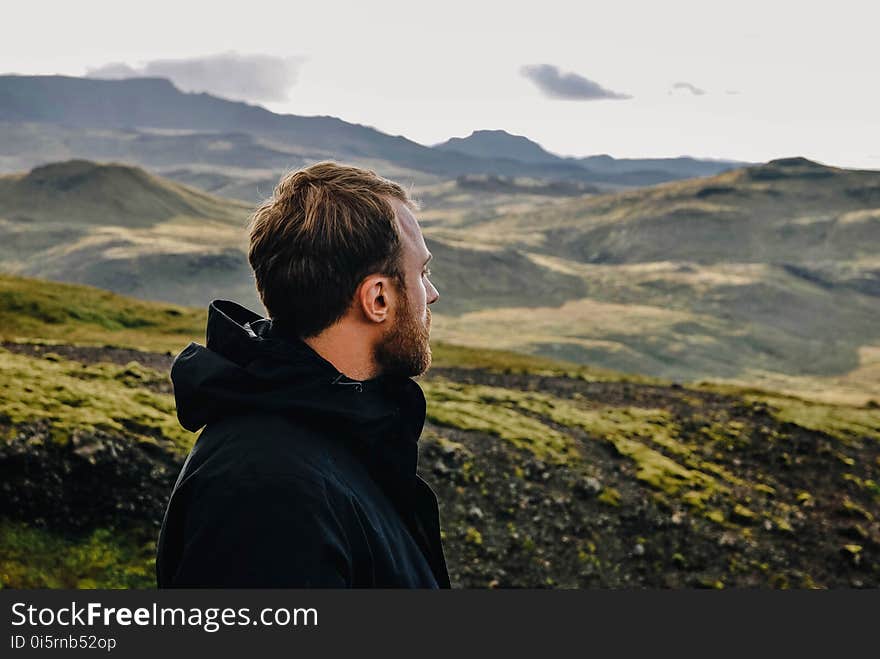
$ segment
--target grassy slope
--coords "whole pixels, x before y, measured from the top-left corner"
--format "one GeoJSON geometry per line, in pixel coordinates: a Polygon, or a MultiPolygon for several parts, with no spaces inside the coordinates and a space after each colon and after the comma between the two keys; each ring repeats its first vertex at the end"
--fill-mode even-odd
{"type": "MultiPolygon", "coordinates": [[[[880,181],[876,173],[841,170],[795,160],[617,194],[569,198],[472,188],[448,182],[415,189],[426,205],[421,220],[437,266],[433,278],[442,295],[434,310],[436,339],[483,349],[500,348],[677,380],[714,379],[770,386],[823,399],[860,403],[880,397],[876,371],[880,318],[872,287],[880,280],[880,256],[876,254],[880,181]]],[[[220,199],[130,167],[71,161],[0,179],[0,267],[19,274],[94,285],[136,297],[199,306],[222,294],[260,310],[243,250],[247,205],[220,199]]]]}
{"type": "MultiPolygon", "coordinates": [[[[468,586],[701,585],[825,586],[880,584],[880,409],[810,403],[797,398],[727,386],[682,387],[647,378],[634,379],[573,364],[509,353],[436,344],[434,368],[421,381],[429,402],[419,468],[440,493],[447,550],[455,583],[468,586]]],[[[130,300],[95,289],[4,277],[0,317],[9,336],[18,339],[0,351],[4,387],[0,402],[0,422],[7,444],[0,453],[0,471],[11,493],[0,516],[0,580],[7,586],[150,586],[152,579],[149,549],[167,492],[194,437],[176,426],[167,372],[172,352],[201,337],[205,312],[130,300]],[[132,498],[131,508],[88,511],[74,499],[92,491],[96,501],[132,498]],[[36,491],[22,479],[29,468],[58,475],[36,491]],[[166,354],[115,352],[107,345],[140,347],[166,354]],[[92,347],[65,344],[74,339],[92,347]]]]}
{"type": "Polygon", "coordinates": [[[0,337],[5,341],[20,339],[126,346],[151,351],[170,351],[182,348],[192,338],[202,335],[206,318],[205,311],[168,304],[143,301],[124,297],[97,288],[0,274],[0,337]]]}
{"type": "Polygon", "coordinates": [[[200,190],[153,175],[137,167],[112,163],[104,164],[81,160],[71,160],[38,167],[24,174],[0,176],[0,217],[26,222],[51,223],[63,218],[65,222],[91,225],[148,226],[175,216],[201,217],[237,223],[250,206],[242,202],[214,197],[200,190]]]}
{"type": "MultiPolygon", "coordinates": [[[[521,250],[543,268],[574,279],[559,291],[564,300],[547,300],[542,307],[503,299],[470,311],[443,307],[443,293],[456,298],[458,287],[438,261],[434,279],[441,293],[435,324],[437,338],[478,347],[493,346],[681,380],[712,378],[745,383],[758,382],[820,398],[858,403],[880,397],[875,354],[880,346],[880,286],[880,174],[824,167],[798,158],[702,178],[615,194],[528,203],[526,208],[505,207],[500,200],[480,202],[465,192],[452,190],[436,197],[425,228],[427,239],[521,250]],[[513,322],[517,332],[504,331],[513,322]]],[[[533,294],[528,284],[518,290],[523,299],[533,294]]],[[[492,279],[491,261],[487,262],[487,279],[492,279]]]]}
{"type": "Polygon", "coordinates": [[[245,257],[245,225],[253,207],[247,203],[217,197],[131,166],[74,160],[41,166],[25,174],[0,176],[0,267],[7,272],[56,280],[93,285],[146,299],[169,300],[201,307],[219,287],[256,303],[245,257]]]}
{"type": "MultiPolygon", "coordinates": [[[[0,268],[15,274],[93,285],[143,299],[171,301],[197,307],[222,294],[240,299],[252,307],[259,307],[246,259],[246,234],[244,226],[253,206],[239,201],[222,199],[130,166],[71,161],[41,166],[27,173],[0,177],[0,268]]],[[[546,268],[515,252],[502,250],[491,255],[493,277],[483,278],[487,255],[473,245],[432,244],[437,260],[446,263],[447,285],[464,294],[451,295],[444,304],[448,311],[471,311],[487,305],[523,304],[521,290],[528,289],[535,300],[531,304],[559,303],[581,293],[583,286],[578,278],[546,268]]]]}
{"type": "Polygon", "coordinates": [[[827,167],[802,159],[784,159],[770,164],[725,172],[716,176],[684,180],[625,192],[576,198],[519,213],[503,213],[488,221],[472,223],[470,236],[480,235],[486,244],[518,244],[520,235],[539,234],[546,253],[572,257],[581,262],[648,262],[666,260],[713,262],[807,261],[822,258],[852,258],[867,246],[859,244],[866,231],[876,236],[876,213],[870,212],[880,206],[880,172],[849,170],[827,167]],[[555,244],[550,238],[566,239],[555,244]]]}

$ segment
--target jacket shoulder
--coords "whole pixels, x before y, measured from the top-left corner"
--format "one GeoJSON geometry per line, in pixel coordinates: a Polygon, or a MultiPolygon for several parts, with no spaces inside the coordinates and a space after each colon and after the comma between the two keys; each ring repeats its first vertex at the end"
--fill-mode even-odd
{"type": "Polygon", "coordinates": [[[236,465],[225,463],[206,472],[198,468],[192,472],[190,482],[174,496],[164,523],[157,558],[157,582],[160,587],[349,587],[353,578],[352,526],[348,518],[347,501],[316,471],[283,469],[281,464],[270,473],[262,462],[250,460],[236,465]]]}
{"type": "Polygon", "coordinates": [[[243,482],[273,478],[286,478],[307,481],[323,489],[340,484],[338,477],[342,468],[338,443],[327,431],[306,422],[280,414],[256,413],[229,416],[207,425],[193,447],[190,465],[187,471],[202,481],[218,479],[229,482],[243,482]]]}

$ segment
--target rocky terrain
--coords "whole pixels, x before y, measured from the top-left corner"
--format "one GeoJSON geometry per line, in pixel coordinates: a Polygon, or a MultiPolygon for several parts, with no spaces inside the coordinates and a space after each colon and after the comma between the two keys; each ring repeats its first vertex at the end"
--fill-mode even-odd
{"type": "MultiPolygon", "coordinates": [[[[880,404],[855,407],[825,405],[754,390],[678,384],[588,370],[580,366],[499,352],[475,351],[437,344],[433,368],[419,380],[428,397],[428,417],[420,446],[420,472],[438,493],[447,559],[455,587],[709,587],[878,587],[880,577],[880,404]]],[[[85,345],[6,339],[0,349],[2,392],[0,403],[0,579],[4,587],[152,587],[155,540],[167,496],[194,436],[176,425],[168,373],[174,352],[111,345],[85,345]]]]}

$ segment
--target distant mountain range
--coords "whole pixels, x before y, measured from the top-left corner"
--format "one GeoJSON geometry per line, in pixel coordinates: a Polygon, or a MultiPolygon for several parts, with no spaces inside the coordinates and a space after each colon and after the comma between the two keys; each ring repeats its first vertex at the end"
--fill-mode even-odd
{"type": "Polygon", "coordinates": [[[115,291],[124,290],[146,299],[176,299],[204,301],[222,287],[252,303],[259,303],[249,279],[250,272],[243,252],[246,238],[244,228],[250,207],[241,202],[215,197],[196,189],[154,175],[136,167],[76,160],[40,166],[25,174],[0,176],[0,270],[34,275],[60,281],[85,283],[115,291]]]}
{"type": "MultiPolygon", "coordinates": [[[[839,169],[794,156],[703,178],[608,194],[579,196],[503,210],[492,216],[487,212],[434,214],[425,232],[427,239],[520,252],[555,274],[576,278],[567,284],[566,302],[526,310],[484,303],[481,310],[448,318],[438,312],[434,328],[439,338],[476,347],[497,347],[572,360],[625,371],[688,379],[710,376],[769,382],[776,388],[803,387],[823,397],[838,389],[880,392],[880,172],[839,169]]],[[[444,272],[438,262],[435,279],[442,296],[444,272]]]]}
{"type": "MultiPolygon", "coordinates": [[[[147,299],[175,301],[200,307],[218,295],[237,299],[254,308],[261,308],[245,255],[247,219],[252,207],[235,200],[223,199],[127,165],[74,160],[39,166],[27,173],[0,176],[0,271],[91,285],[147,299]]],[[[523,304],[521,290],[541,291],[533,303],[560,302],[576,293],[570,286],[581,286],[575,278],[542,268],[512,249],[495,252],[491,267],[493,278],[474,287],[486,270],[485,250],[437,242],[432,244],[433,254],[448,265],[448,283],[461,292],[450,299],[449,309],[459,311],[478,308],[483,304],[523,304]]],[[[504,197],[518,195],[518,190],[499,193],[504,197]]],[[[540,189],[536,197],[547,193],[540,189]]]]}
{"type": "Polygon", "coordinates": [[[349,123],[335,117],[282,115],[254,105],[223,99],[204,93],[184,93],[163,77],[108,80],[60,76],[34,76],[0,75],[0,171],[16,171],[67,158],[121,161],[158,169],[176,169],[180,175],[199,170],[249,172],[253,178],[325,158],[368,164],[388,175],[403,175],[421,181],[480,174],[602,184],[612,188],[655,184],[687,177],[712,175],[744,163],[697,160],[688,158],[616,160],[606,155],[578,159],[557,157],[530,140],[501,131],[477,131],[466,139],[455,138],[435,147],[424,146],[401,136],[390,136],[368,126],[349,123]]]}
{"type": "MultiPolygon", "coordinates": [[[[701,178],[611,194],[579,194],[572,188],[516,185],[505,179],[467,177],[414,189],[425,205],[420,221],[437,266],[432,278],[442,295],[434,309],[436,338],[472,347],[498,347],[626,371],[687,380],[708,377],[749,380],[785,375],[787,385],[825,390],[830,376],[857,401],[880,393],[868,374],[880,366],[880,172],[837,169],[796,157],[701,178]]],[[[0,271],[92,285],[141,298],[202,306],[215,297],[234,298],[255,309],[261,308],[245,257],[248,204],[222,199],[132,167],[73,160],[0,177],[0,271]]]]}
{"type": "Polygon", "coordinates": [[[480,158],[507,158],[527,163],[547,165],[577,164],[596,174],[618,176],[622,180],[650,180],[662,171],[666,180],[713,175],[734,168],[755,163],[720,160],[703,160],[686,157],[651,159],[616,159],[606,154],[578,158],[558,156],[547,151],[539,144],[523,136],[512,135],[502,130],[477,130],[466,138],[452,138],[434,147],[449,152],[457,152],[480,158]]]}

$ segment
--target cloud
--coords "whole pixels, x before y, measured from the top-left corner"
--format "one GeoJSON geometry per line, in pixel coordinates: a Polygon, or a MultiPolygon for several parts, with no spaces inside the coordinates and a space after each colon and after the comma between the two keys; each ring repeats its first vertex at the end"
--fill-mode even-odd
{"type": "Polygon", "coordinates": [[[697,87],[691,83],[687,82],[677,82],[672,85],[672,90],[668,93],[672,94],[674,91],[681,90],[685,90],[689,92],[695,96],[700,96],[706,94],[705,90],[697,87]]]}
{"type": "Polygon", "coordinates": [[[279,57],[267,55],[243,55],[232,52],[181,59],[165,59],[148,61],[138,68],[124,63],[112,63],[88,70],[86,76],[93,78],[161,77],[170,79],[181,90],[189,92],[206,92],[229,99],[268,102],[289,100],[289,90],[296,84],[300,68],[305,58],[301,57],[279,57]]]}
{"type": "Polygon", "coordinates": [[[561,73],[557,66],[547,64],[540,64],[536,65],[525,65],[520,68],[520,74],[532,81],[542,93],[551,98],[570,100],[629,99],[631,96],[605,89],[595,82],[575,73],[561,73]]]}
{"type": "Polygon", "coordinates": [[[123,63],[111,63],[95,69],[88,69],[86,77],[115,79],[119,79],[142,76],[135,68],[123,63]]]}

